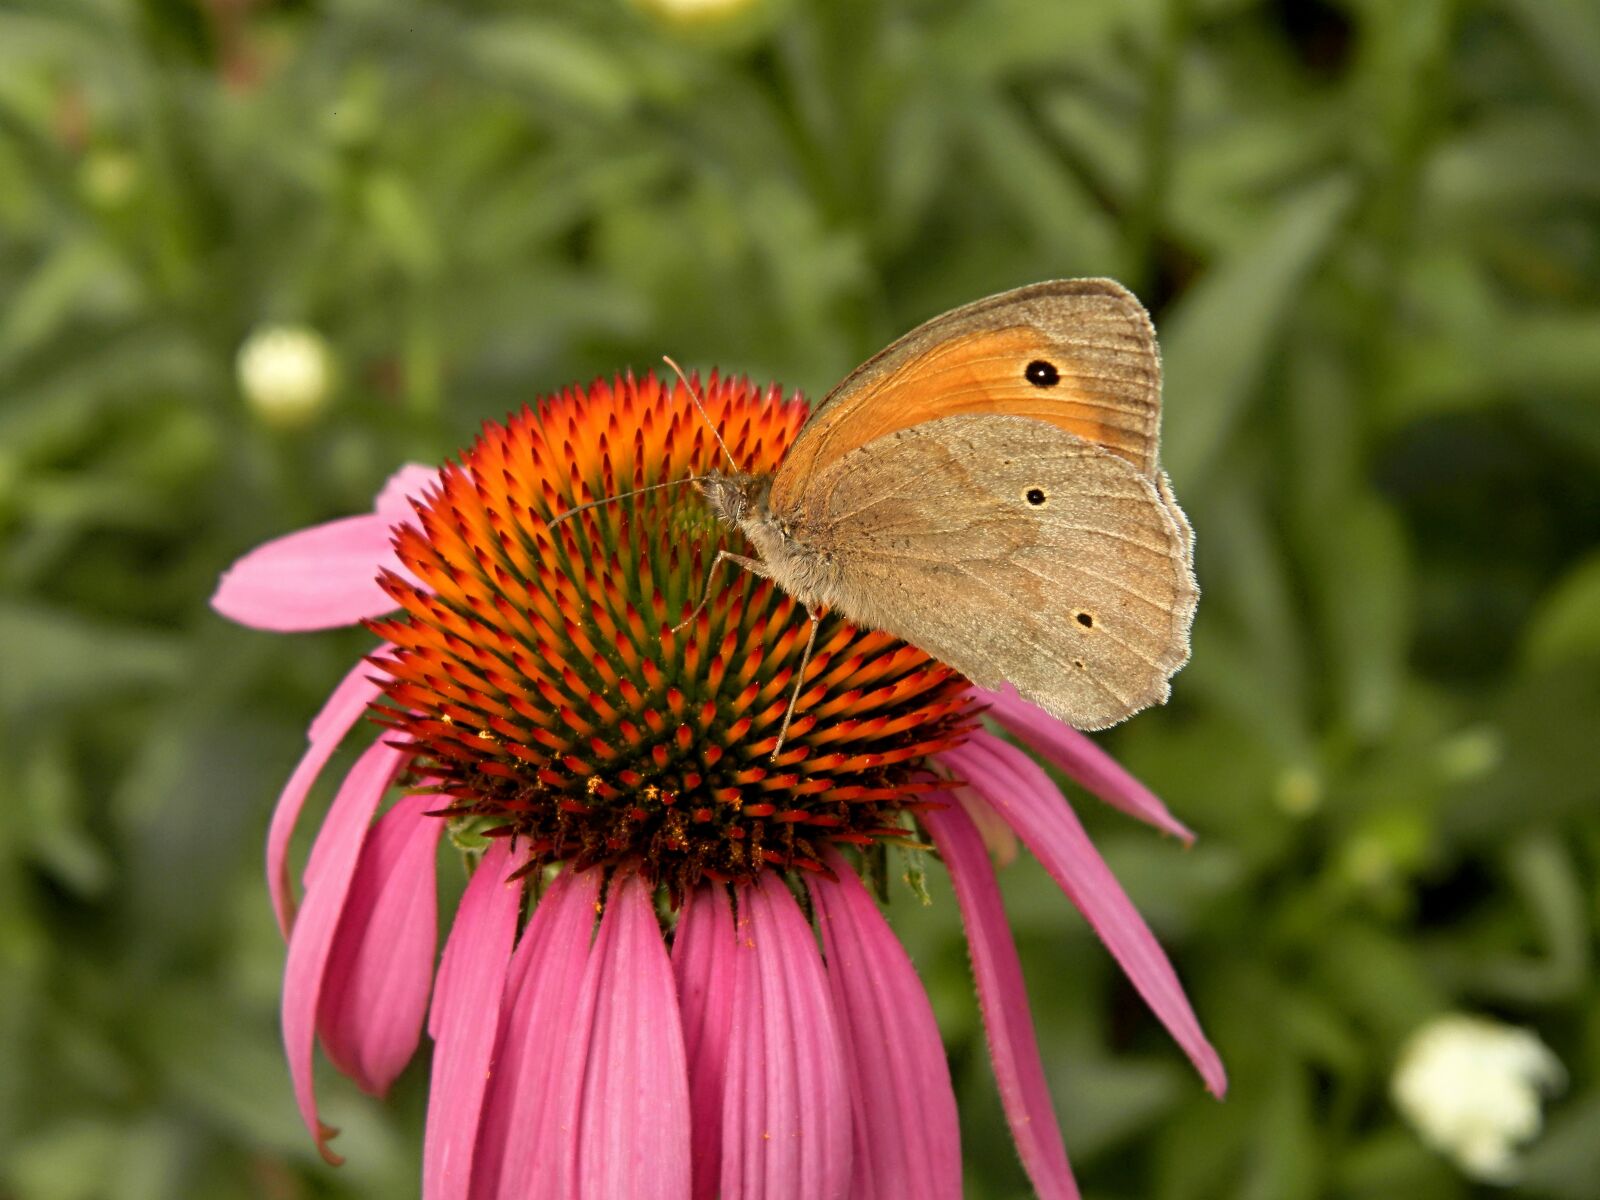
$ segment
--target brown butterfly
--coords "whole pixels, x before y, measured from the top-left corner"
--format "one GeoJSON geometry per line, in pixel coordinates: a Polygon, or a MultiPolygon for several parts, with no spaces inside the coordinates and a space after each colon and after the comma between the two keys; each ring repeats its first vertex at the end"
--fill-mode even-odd
{"type": "Polygon", "coordinates": [[[719,552],[712,569],[726,559],[772,580],[809,609],[812,642],[821,608],[911,643],[986,688],[1011,683],[1022,696],[1078,729],[1101,729],[1169,696],[1169,679],[1186,661],[1198,590],[1192,570],[1193,532],[1158,464],[1161,364],[1149,316],[1131,292],[1108,278],[1043,282],[989,297],[928,320],[858,368],[823,400],[773,475],[713,474],[696,482],[716,516],[745,533],[760,558],[719,552]]]}

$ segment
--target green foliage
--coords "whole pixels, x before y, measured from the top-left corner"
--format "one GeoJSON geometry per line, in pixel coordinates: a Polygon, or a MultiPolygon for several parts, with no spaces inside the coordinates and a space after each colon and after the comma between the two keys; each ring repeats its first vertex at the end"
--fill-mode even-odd
{"type": "MultiPolygon", "coordinates": [[[[1174,955],[1234,1078],[1227,1103],[1210,1101],[1042,872],[1020,863],[1007,878],[1047,1064],[1088,1197],[1467,1197],[1473,1189],[1404,1127],[1385,1093],[1397,1045],[1422,1019],[1456,1007],[1536,1027],[1572,1075],[1516,1195],[1593,1196],[1600,1116],[1600,819],[1600,11],[1585,0],[975,0],[761,0],[727,24],[674,22],[626,4],[497,0],[12,0],[0,13],[0,1193],[28,1200],[412,1195],[426,1072],[415,1067],[383,1106],[328,1083],[348,1166],[323,1168],[298,1124],[276,1041],[277,940],[258,871],[266,813],[320,697],[365,644],[359,633],[279,639],[228,627],[204,606],[218,571],[253,543],[320,518],[361,510],[394,465],[442,458],[484,418],[593,374],[652,369],[662,353],[820,392],[889,337],[947,306],[1040,277],[1110,273],[1132,284],[1154,308],[1168,357],[1166,458],[1197,530],[1204,603],[1173,702],[1105,738],[1203,837],[1189,853],[1083,803],[1101,846],[1174,955]],[[251,412],[234,381],[234,358],[251,329],[280,321],[320,330],[340,364],[332,399],[312,429],[282,432],[251,412]]],[[[929,908],[890,886],[952,1047],[972,1197],[1025,1195],[990,1080],[952,903],[936,869],[929,908]]]]}

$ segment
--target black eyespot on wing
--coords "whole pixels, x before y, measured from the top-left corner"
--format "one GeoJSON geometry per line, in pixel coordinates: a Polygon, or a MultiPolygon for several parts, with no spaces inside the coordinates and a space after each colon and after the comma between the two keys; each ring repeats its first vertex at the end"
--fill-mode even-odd
{"type": "Polygon", "coordinates": [[[1036,487],[1030,489],[1025,493],[1025,497],[1028,503],[1035,506],[1039,506],[1044,504],[1046,500],[1046,495],[1042,489],[1036,487]]]}
{"type": "Polygon", "coordinates": [[[1029,363],[1025,370],[1025,377],[1027,381],[1037,387],[1046,388],[1055,386],[1060,380],[1060,373],[1053,364],[1045,360],[1034,360],[1029,363]]]}
{"type": "Polygon", "coordinates": [[[1087,612],[1081,611],[1076,614],[1076,619],[1079,624],[1086,628],[1092,628],[1094,623],[1093,615],[1087,612]]]}

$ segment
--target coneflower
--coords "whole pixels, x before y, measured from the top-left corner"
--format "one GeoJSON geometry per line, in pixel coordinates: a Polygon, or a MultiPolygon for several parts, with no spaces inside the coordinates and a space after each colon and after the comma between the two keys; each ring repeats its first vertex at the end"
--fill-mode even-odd
{"type": "MultiPolygon", "coordinates": [[[[764,579],[728,573],[695,615],[707,563],[732,538],[687,486],[628,497],[549,523],[578,504],[708,471],[721,453],[683,388],[629,378],[567,391],[485,431],[455,464],[397,473],[371,513],[306,530],[257,548],[223,577],[213,605],[235,621],[281,632],[364,622],[382,642],[338,687],[310,728],[310,746],[280,799],[267,840],[268,880],[288,949],[282,1024],[300,1112],[331,1162],[312,1087],[314,1042],[363,1089],[381,1095],[413,1056],[425,1025],[435,1044],[424,1156],[423,1197],[960,1197],[961,1173],[956,1107],[933,1012],[911,964],[859,876],[881,869],[883,847],[933,848],[950,872],[966,928],[997,1081],[1023,1163],[1041,1197],[1076,1196],[1035,1042],[1020,969],[980,826],[1013,830],[1069,894],[1218,1095],[1225,1079],[1166,958],[1040,766],[978,722],[986,714],[1107,801],[1188,840],[1161,803],[1087,740],[1010,694],[982,693],[911,646],[825,617],[781,753],[772,759],[808,628],[803,610],[764,579]],[[323,822],[294,901],[287,846],[312,783],[364,714],[384,729],[349,770],[323,822]],[[476,864],[436,964],[435,869],[442,836],[476,864]]],[[[704,406],[743,470],[773,470],[807,417],[804,403],[744,382],[712,378],[704,406]]]]}

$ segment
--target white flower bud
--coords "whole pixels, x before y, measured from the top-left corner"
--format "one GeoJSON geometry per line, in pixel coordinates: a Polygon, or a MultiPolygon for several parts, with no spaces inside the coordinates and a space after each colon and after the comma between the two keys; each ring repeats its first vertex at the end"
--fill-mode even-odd
{"type": "Polygon", "coordinates": [[[710,24],[730,19],[754,7],[758,0],[635,0],[643,7],[668,20],[684,24],[710,24]]]}
{"type": "Polygon", "coordinates": [[[266,424],[287,429],[306,426],[322,411],[331,390],[333,371],[332,355],[324,338],[313,329],[293,326],[270,326],[253,331],[240,348],[236,364],[239,387],[247,403],[266,424]]]}
{"type": "Polygon", "coordinates": [[[1463,1173],[1485,1183],[1513,1183],[1518,1173],[1515,1150],[1538,1134],[1542,1124],[1541,1098],[1565,1084],[1565,1071],[1553,1052],[1532,1032],[1484,1018],[1457,1014],[1440,1017],[1417,1030],[1403,1047],[1391,1081],[1391,1098],[1425,1143],[1454,1160],[1463,1173]]]}

